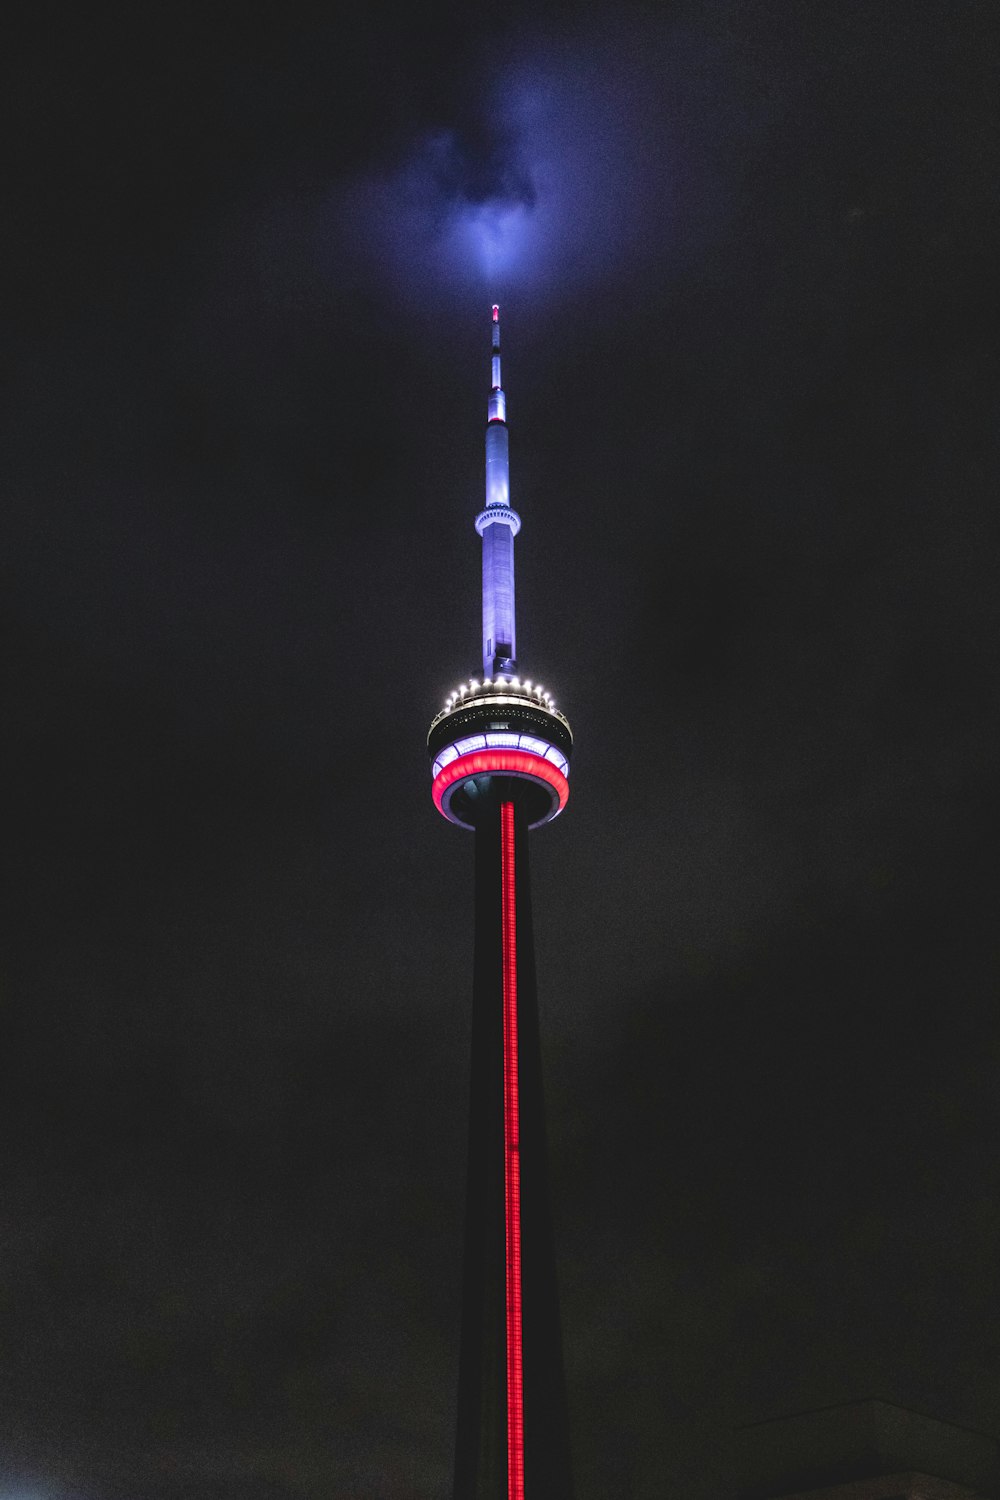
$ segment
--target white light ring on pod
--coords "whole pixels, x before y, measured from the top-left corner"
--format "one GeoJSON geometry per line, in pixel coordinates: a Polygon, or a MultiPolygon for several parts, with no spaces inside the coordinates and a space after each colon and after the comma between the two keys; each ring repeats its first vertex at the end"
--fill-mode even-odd
{"type": "Polygon", "coordinates": [[[466,779],[473,776],[493,774],[517,777],[530,780],[543,786],[552,801],[551,813],[530,826],[549,821],[563,810],[568,800],[570,784],[562,772],[551,762],[530,752],[518,749],[484,749],[462,755],[446,765],[436,774],[431,788],[435,804],[442,815],[460,826],[472,827],[450,810],[452,797],[466,779]]]}
{"type": "Polygon", "coordinates": [[[524,731],[511,730],[499,731],[487,730],[461,737],[439,750],[432,765],[432,776],[436,777],[441,770],[460,756],[479,750],[504,749],[523,749],[552,763],[567,778],[569,774],[569,761],[565,753],[549,741],[524,731]]]}

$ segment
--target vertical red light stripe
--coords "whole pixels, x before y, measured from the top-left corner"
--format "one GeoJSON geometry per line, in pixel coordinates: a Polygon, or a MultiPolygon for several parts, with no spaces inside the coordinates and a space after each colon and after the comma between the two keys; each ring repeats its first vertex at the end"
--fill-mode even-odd
{"type": "Polygon", "coordinates": [[[508,1500],[524,1500],[523,1384],[522,1337],[518,1050],[515,852],[514,803],[505,801],[501,805],[501,916],[502,938],[505,1203],[506,1263],[506,1328],[508,1500]]]}

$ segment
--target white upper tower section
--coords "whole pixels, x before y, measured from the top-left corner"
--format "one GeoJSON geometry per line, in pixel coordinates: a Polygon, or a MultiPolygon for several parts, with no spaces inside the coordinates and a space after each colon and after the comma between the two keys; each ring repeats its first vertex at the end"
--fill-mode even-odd
{"type": "Polygon", "coordinates": [[[501,381],[501,362],[499,308],[492,306],[492,370],[486,434],[486,506],[474,523],[483,543],[483,668],[485,676],[492,678],[515,670],[516,660],[514,566],[514,539],[521,526],[520,518],[510,506],[508,436],[506,421],[506,400],[501,381]]]}

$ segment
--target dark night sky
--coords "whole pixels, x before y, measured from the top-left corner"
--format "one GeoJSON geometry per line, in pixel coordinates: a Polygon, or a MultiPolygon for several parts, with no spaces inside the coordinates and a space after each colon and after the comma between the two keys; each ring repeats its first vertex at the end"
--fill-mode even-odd
{"type": "Polygon", "coordinates": [[[471,842],[434,815],[422,740],[431,714],[477,659],[478,540],[490,300],[502,298],[519,553],[520,658],[572,717],[578,745],[569,813],[532,845],[558,1246],[579,1498],[726,1500],[733,1425],[871,1394],[997,1433],[1000,1369],[996,706],[1000,25],[988,0],[700,3],[585,11],[544,2],[494,18],[483,7],[103,12],[38,7],[5,58],[2,413],[7,882],[2,1021],[0,1500],[437,1500],[448,1492],[455,1390],[471,967],[471,842]]]}

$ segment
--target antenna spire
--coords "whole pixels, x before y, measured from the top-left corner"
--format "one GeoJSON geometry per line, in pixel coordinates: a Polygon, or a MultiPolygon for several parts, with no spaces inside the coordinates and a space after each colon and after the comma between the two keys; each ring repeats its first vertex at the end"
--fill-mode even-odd
{"type": "Polygon", "coordinates": [[[483,541],[483,674],[491,678],[515,671],[516,665],[514,563],[514,539],[521,526],[520,518],[510,505],[508,434],[506,422],[506,400],[501,381],[499,305],[493,304],[492,310],[491,385],[486,433],[486,507],[476,519],[476,529],[483,541]]]}

